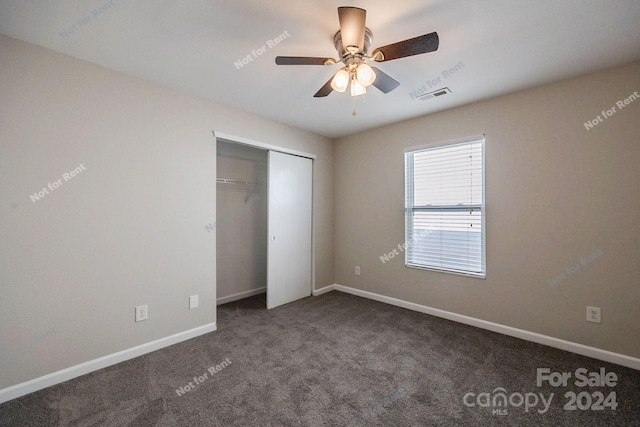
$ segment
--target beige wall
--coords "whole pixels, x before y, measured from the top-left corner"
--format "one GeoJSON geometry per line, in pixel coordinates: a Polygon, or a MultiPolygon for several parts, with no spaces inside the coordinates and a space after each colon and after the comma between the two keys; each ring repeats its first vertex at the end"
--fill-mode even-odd
{"type": "Polygon", "coordinates": [[[216,149],[212,130],[318,155],[315,164],[316,287],[333,284],[333,152],[332,140],[138,79],[0,35],[0,233],[0,389],[144,343],[214,322],[216,294],[215,235],[204,229],[216,216],[216,149]],[[29,196],[79,166],[79,173],[34,203],[29,196]],[[149,321],[134,323],[134,305],[149,304],[149,321]],[[200,308],[188,311],[188,295],[200,294],[200,308]]]}
{"type": "Polygon", "coordinates": [[[629,104],[588,131],[583,124],[640,90],[640,61],[629,65],[469,105],[339,139],[335,147],[335,283],[640,358],[640,260],[640,99],[629,104]],[[404,268],[404,255],[383,264],[379,258],[404,241],[403,148],[485,133],[486,139],[487,280],[443,273],[404,268]],[[586,323],[586,305],[602,307],[602,324],[586,323]],[[581,265],[571,275],[564,271],[577,263],[581,265]],[[361,266],[361,276],[354,276],[355,265],[361,266]],[[593,260],[582,264],[580,259],[591,256],[593,260]],[[554,287],[547,281],[560,276],[554,287]]]}

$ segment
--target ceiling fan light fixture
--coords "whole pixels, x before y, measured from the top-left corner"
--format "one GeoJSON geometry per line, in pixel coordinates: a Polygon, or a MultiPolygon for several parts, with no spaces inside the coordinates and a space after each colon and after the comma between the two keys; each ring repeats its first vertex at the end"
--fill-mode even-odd
{"type": "Polygon", "coordinates": [[[340,69],[334,76],[331,82],[331,86],[333,90],[341,93],[345,91],[349,83],[349,73],[344,69],[340,69]]]}
{"type": "Polygon", "coordinates": [[[366,87],[371,85],[375,81],[376,75],[373,69],[368,65],[364,63],[361,63],[356,70],[357,81],[362,85],[366,87]]]}
{"type": "Polygon", "coordinates": [[[366,87],[354,76],[351,81],[351,95],[352,97],[366,94],[366,87]]]}
{"type": "Polygon", "coordinates": [[[373,33],[366,25],[366,10],[357,7],[346,6],[337,8],[340,28],[333,36],[333,43],[338,55],[337,59],[322,57],[279,56],[275,58],[276,65],[332,65],[340,63],[345,65],[336,73],[314,94],[314,98],[325,98],[334,91],[344,93],[350,84],[350,93],[352,97],[366,94],[366,88],[372,85],[385,94],[389,93],[401,84],[381,70],[368,64],[380,63],[436,51],[439,47],[439,35],[434,32],[415,37],[375,48],[369,57],[369,52],[373,42],[373,33]]]}

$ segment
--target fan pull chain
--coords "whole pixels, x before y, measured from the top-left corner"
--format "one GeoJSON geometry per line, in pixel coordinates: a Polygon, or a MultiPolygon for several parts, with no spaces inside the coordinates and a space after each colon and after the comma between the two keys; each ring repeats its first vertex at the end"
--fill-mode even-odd
{"type": "MultiPolygon", "coordinates": [[[[352,96],[353,103],[353,107],[352,116],[356,116],[357,112],[356,114],[355,103],[355,98],[357,97],[352,96]]],[[[363,104],[366,104],[366,94],[364,94],[363,96],[362,94],[363,104]]]]}

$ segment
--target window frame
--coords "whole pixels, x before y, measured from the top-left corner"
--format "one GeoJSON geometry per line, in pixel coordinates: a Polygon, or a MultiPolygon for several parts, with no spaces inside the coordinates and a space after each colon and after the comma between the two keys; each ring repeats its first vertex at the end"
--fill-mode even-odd
{"type": "Polygon", "coordinates": [[[467,210],[471,207],[480,211],[481,235],[481,272],[424,265],[409,262],[409,251],[405,251],[405,267],[409,268],[447,273],[482,279],[486,279],[486,260],[487,256],[486,249],[487,210],[486,201],[486,136],[482,134],[473,136],[405,148],[403,157],[404,163],[404,187],[405,239],[406,244],[416,237],[413,228],[413,212],[418,211],[438,210],[450,211],[467,210]],[[482,204],[460,206],[450,205],[446,207],[439,206],[434,208],[416,207],[413,200],[414,194],[408,195],[408,183],[412,182],[412,189],[415,185],[415,179],[413,167],[409,171],[408,164],[408,154],[426,150],[441,148],[456,145],[472,144],[477,142],[481,142],[482,159],[481,163],[482,173],[482,204]],[[411,198],[411,206],[407,203],[411,198]]]}

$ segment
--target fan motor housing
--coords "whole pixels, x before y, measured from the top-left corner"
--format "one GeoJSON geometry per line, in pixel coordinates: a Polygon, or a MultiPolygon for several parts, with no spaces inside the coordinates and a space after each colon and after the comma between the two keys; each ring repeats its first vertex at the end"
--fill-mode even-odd
{"type": "Polygon", "coordinates": [[[365,27],[365,31],[363,47],[362,51],[355,54],[352,54],[344,49],[342,41],[341,31],[339,30],[334,36],[334,45],[338,53],[341,60],[346,62],[346,60],[351,59],[348,57],[357,57],[361,60],[362,56],[366,56],[369,48],[372,42],[373,37],[373,33],[369,28],[365,27]]]}

